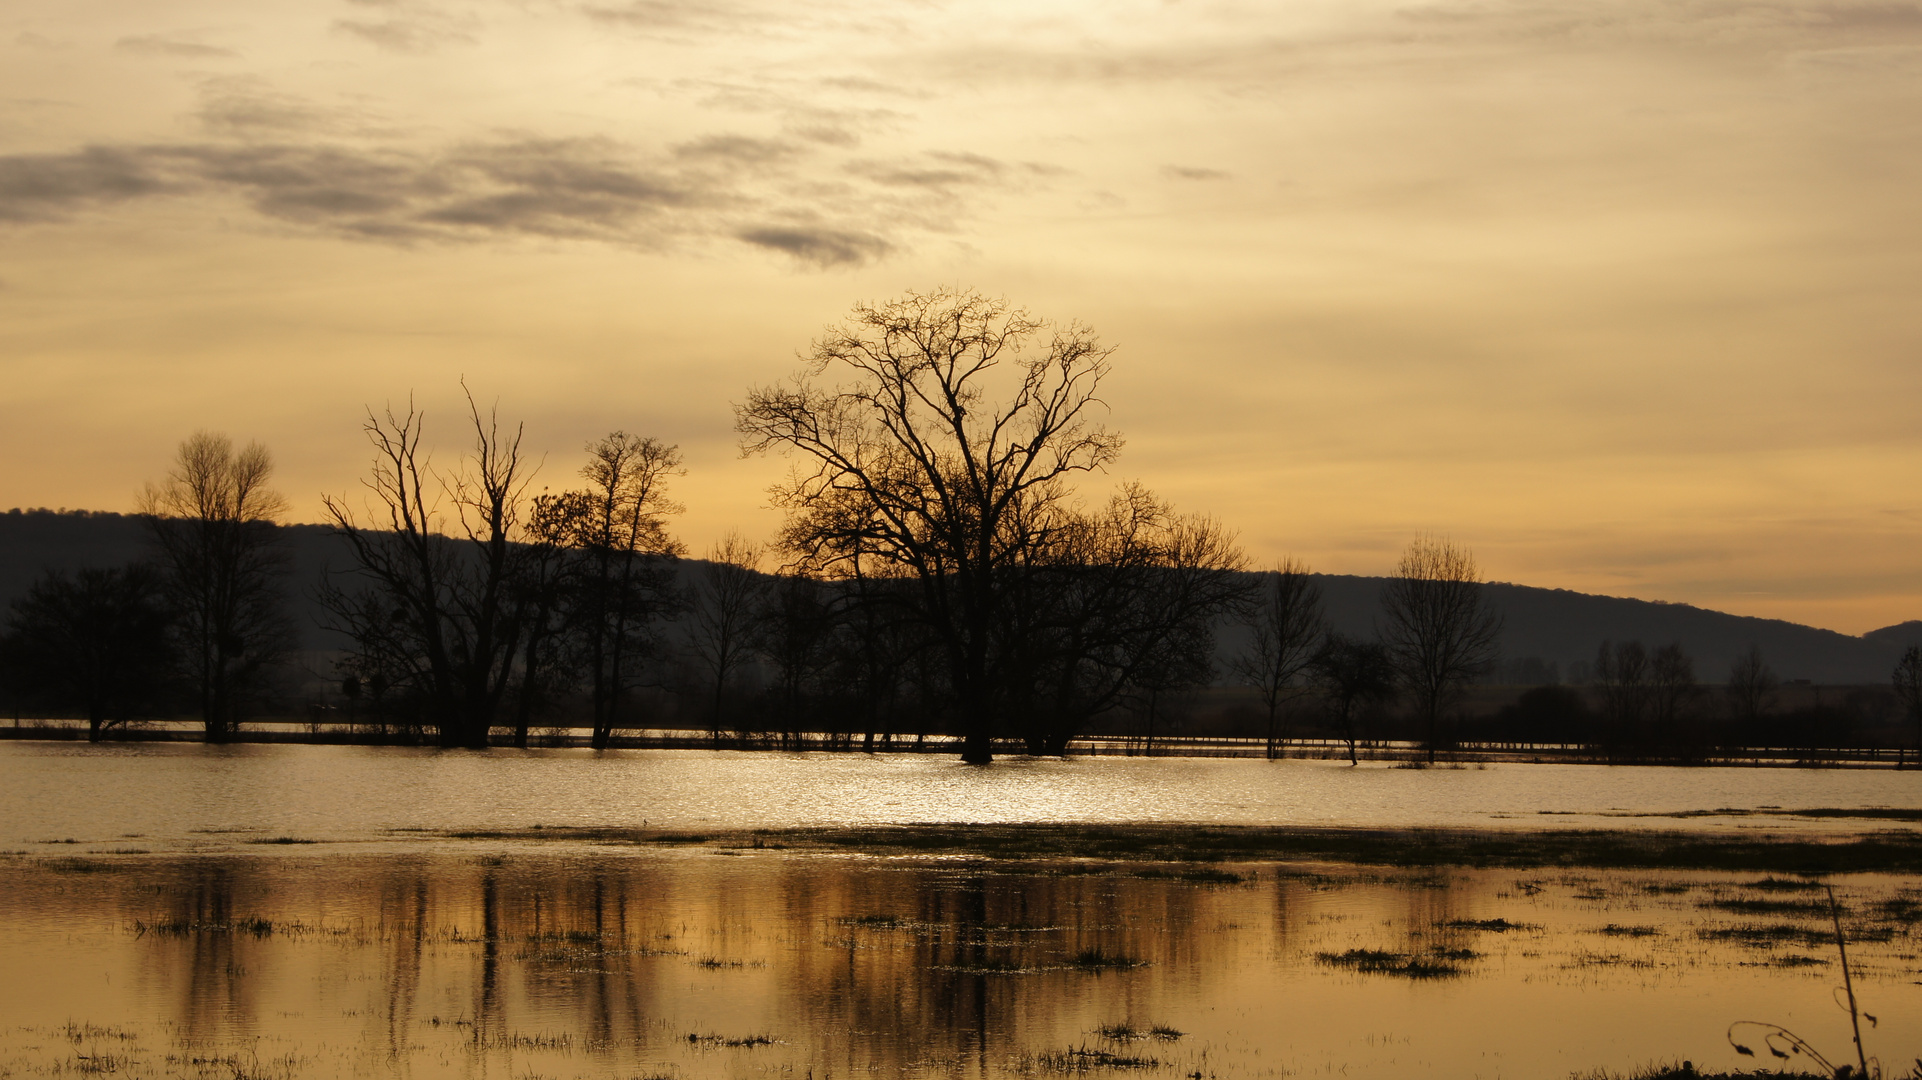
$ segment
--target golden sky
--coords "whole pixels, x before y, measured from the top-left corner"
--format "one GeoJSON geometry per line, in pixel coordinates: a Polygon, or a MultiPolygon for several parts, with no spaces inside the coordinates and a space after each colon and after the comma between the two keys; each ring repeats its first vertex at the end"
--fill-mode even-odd
{"type": "Polygon", "coordinates": [[[1085,321],[1119,349],[1106,395],[1129,442],[1119,473],[1231,524],[1257,562],[1291,552],[1330,573],[1380,573],[1421,529],[1466,542],[1494,580],[1683,602],[1858,632],[1922,614],[1922,5],[1876,2],[934,3],[633,0],[9,0],[0,18],[0,505],[126,509],[183,436],[201,427],[267,443],[299,520],[356,483],[368,456],[357,427],[364,406],[417,395],[446,458],[459,452],[458,380],[525,423],[552,486],[571,484],[582,442],[618,427],[680,443],[688,462],[679,532],[698,553],[730,527],[765,537],[777,521],[762,494],[781,462],[739,458],[729,409],[747,387],[789,374],[797,351],[854,302],[947,283],[1005,296],[1043,316],[1085,321]]]}

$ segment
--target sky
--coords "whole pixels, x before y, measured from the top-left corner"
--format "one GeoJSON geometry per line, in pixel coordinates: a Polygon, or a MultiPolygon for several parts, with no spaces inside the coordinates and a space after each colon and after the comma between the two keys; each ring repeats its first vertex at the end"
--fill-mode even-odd
{"type": "Polygon", "coordinates": [[[464,450],[462,383],[524,429],[546,485],[570,486],[587,441],[618,428],[679,444],[687,464],[676,531],[697,555],[731,529],[763,539],[779,524],[765,494],[786,463],[741,456],[731,410],[749,388],[790,375],[810,341],[857,303],[945,285],[980,290],[1050,319],[1087,323],[1116,351],[1103,395],[1128,446],[1087,497],[1129,478],[1232,527],[1257,566],[1291,553],[1321,572],[1379,574],[1422,531],[1469,546],[1489,579],[1691,604],[1857,633],[1922,615],[1922,5],[1890,2],[989,2],[578,0],[9,0],[0,24],[0,505],[128,510],[185,436],[202,428],[267,445],[295,520],[320,521],[322,494],[353,494],[371,456],[360,428],[367,410],[415,401],[443,464],[464,450]]]}

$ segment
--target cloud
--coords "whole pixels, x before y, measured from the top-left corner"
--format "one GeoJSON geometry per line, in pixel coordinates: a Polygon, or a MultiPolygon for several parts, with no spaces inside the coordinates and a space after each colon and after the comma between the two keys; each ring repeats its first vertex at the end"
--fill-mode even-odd
{"type": "Polygon", "coordinates": [[[140,55],[162,56],[193,59],[236,58],[240,55],[232,50],[191,41],[158,35],[142,35],[118,39],[114,46],[117,50],[140,55]]]}
{"type": "Polygon", "coordinates": [[[717,135],[677,145],[673,152],[677,158],[699,161],[723,161],[751,167],[768,166],[792,160],[804,152],[790,142],[737,135],[717,135]]]}
{"type": "Polygon", "coordinates": [[[53,51],[61,51],[73,48],[73,42],[52,39],[30,31],[23,31],[14,37],[14,44],[19,47],[53,51]]]}
{"type": "Polygon", "coordinates": [[[1165,165],[1161,170],[1164,176],[1174,179],[1192,181],[1212,181],[1230,179],[1230,174],[1222,170],[1211,168],[1170,165],[1165,165]]]}
{"type": "Polygon", "coordinates": [[[0,222],[38,222],[58,219],[73,211],[166,192],[173,186],[139,148],[90,147],[70,154],[0,156],[0,222]]]}
{"type": "Polygon", "coordinates": [[[357,38],[385,51],[404,54],[426,54],[446,45],[474,43],[477,39],[473,32],[479,22],[471,15],[458,17],[431,6],[406,0],[349,0],[359,6],[381,9],[388,13],[383,19],[338,19],[333,24],[333,30],[337,33],[357,38]]]}
{"type": "Polygon", "coordinates": [[[410,54],[425,54],[447,44],[472,44],[476,39],[471,33],[449,26],[402,18],[396,18],[378,22],[346,19],[336,21],[333,25],[336,32],[359,38],[387,51],[410,54]]]}
{"type": "Polygon", "coordinates": [[[337,115],[304,99],[274,91],[261,80],[249,77],[208,79],[200,85],[202,100],[197,116],[203,128],[215,133],[243,137],[328,130],[338,126],[337,115]]]}
{"type": "MultiPolygon", "coordinates": [[[[794,143],[736,135],[714,135],[650,156],[610,139],[506,137],[464,143],[432,152],[350,145],[235,141],[90,147],[66,153],[0,156],[0,222],[53,222],[96,207],[162,195],[237,198],[263,217],[345,238],[395,243],[460,243],[528,237],[592,241],[655,250],[679,241],[734,240],[818,267],[856,266],[896,251],[890,230],[951,227],[959,208],[935,169],[918,178],[892,180],[910,185],[905,196],[858,185],[808,183],[794,172],[808,152],[794,143]],[[915,194],[931,184],[933,203],[915,194]]],[[[215,105],[211,122],[247,134],[311,122],[310,109],[215,105]]],[[[959,178],[989,177],[1003,167],[988,158],[928,155],[959,178]]]]}
{"type": "Polygon", "coordinates": [[[766,226],[746,229],[736,234],[739,239],[752,245],[782,252],[801,262],[824,268],[847,265],[859,265],[886,255],[892,248],[887,242],[870,234],[810,226],[766,226]]]}
{"type": "Polygon", "coordinates": [[[580,9],[589,19],[602,24],[640,32],[674,31],[679,32],[726,33],[763,28],[789,12],[778,6],[764,6],[713,0],[628,0],[617,4],[593,3],[583,5],[580,9]]]}
{"type": "Polygon", "coordinates": [[[885,186],[932,189],[945,192],[957,186],[985,184],[999,179],[1007,170],[1001,162],[980,155],[948,152],[930,152],[915,159],[906,159],[889,162],[870,160],[850,162],[846,168],[850,172],[885,186]]]}

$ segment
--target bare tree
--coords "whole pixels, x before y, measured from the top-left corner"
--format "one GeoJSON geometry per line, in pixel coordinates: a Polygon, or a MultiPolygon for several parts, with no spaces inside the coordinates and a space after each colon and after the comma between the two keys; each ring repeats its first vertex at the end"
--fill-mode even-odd
{"type": "Polygon", "coordinates": [[[1184,515],[1137,483],[1126,483],[1099,512],[1066,514],[1044,543],[1037,543],[1012,578],[1010,597],[996,640],[1009,712],[1035,755],[1060,755],[1087,720],[1129,697],[1138,707],[1145,702],[1151,722],[1161,695],[1211,677],[1216,617],[1241,612],[1249,599],[1244,557],[1230,532],[1206,515],[1184,515]]]}
{"type": "Polygon", "coordinates": [[[526,622],[525,595],[516,588],[530,471],[520,452],[521,429],[503,433],[495,411],[483,416],[469,393],[468,404],[474,435],[471,451],[452,474],[435,473],[422,446],[424,416],[410,404],[404,413],[368,414],[363,429],[376,452],[366,487],[370,520],[366,524],[344,498],[324,497],[324,506],[336,532],[348,541],[362,589],[350,590],[331,580],[320,597],[333,616],[332,628],[347,634],[357,643],[346,667],[357,677],[382,679],[418,709],[414,723],[435,729],[442,745],[484,748],[511,681],[526,622]]]}
{"type": "Polygon", "coordinates": [[[848,322],[816,340],[800,374],[785,384],[753,389],[736,413],[745,452],[782,450],[798,457],[797,470],[772,493],[788,516],[781,543],[804,566],[844,576],[848,559],[873,557],[894,564],[920,584],[917,612],[945,654],[967,762],[989,762],[996,728],[996,628],[1003,623],[1012,575],[1031,549],[1061,523],[1072,475],[1101,469],[1114,460],[1122,440],[1097,422],[1098,390],[1110,351],[1081,325],[1054,326],[978,294],[940,290],[855,308],[848,322]],[[828,373],[846,382],[819,383],[828,373]]]}
{"type": "Polygon", "coordinates": [[[1898,698],[1918,727],[1918,758],[1922,761],[1922,647],[1909,645],[1892,672],[1892,683],[1898,698]]]}
{"type": "Polygon", "coordinates": [[[1650,659],[1650,695],[1656,729],[1664,739],[1675,739],[1682,734],[1680,725],[1687,719],[1687,707],[1699,690],[1695,679],[1692,659],[1678,642],[1656,648],[1650,659]]]}
{"type": "Polygon", "coordinates": [[[1381,598],[1383,642],[1426,727],[1428,760],[1434,762],[1443,714],[1458,701],[1463,686],[1495,665],[1502,619],[1485,602],[1478,568],[1469,550],[1441,537],[1421,536],[1407,547],[1384,587],[1381,598]]]}
{"type": "Polygon", "coordinates": [[[755,624],[764,583],[757,569],[761,551],[733,530],[712,547],[696,578],[690,630],[690,646],[712,680],[709,723],[711,737],[718,742],[725,731],[724,704],[728,682],[752,655],[755,624]]]}
{"type": "Polygon", "coordinates": [[[618,431],[587,445],[589,459],[580,474],[589,481],[586,489],[558,496],[553,511],[562,540],[578,553],[573,578],[573,621],[588,676],[592,711],[592,746],[602,750],[610,744],[624,700],[640,682],[646,661],[660,651],[655,629],[658,620],[677,612],[680,602],[669,563],[681,553],[681,545],[666,533],[666,518],[684,509],[667,497],[668,479],[685,474],[677,447],[650,438],[618,431]]]}
{"type": "Polygon", "coordinates": [[[812,727],[823,678],[831,665],[840,609],[835,592],[820,580],[800,571],[780,574],[764,592],[755,629],[755,646],[773,670],[773,717],[783,750],[794,747],[812,727]]]}
{"type": "Polygon", "coordinates": [[[1758,645],[1752,643],[1732,663],[1727,683],[1726,692],[1734,715],[1743,722],[1752,724],[1763,716],[1772,707],[1779,680],[1771,667],[1766,661],[1758,645]]]}
{"type": "Polygon", "coordinates": [[[1266,710],[1267,757],[1279,758],[1282,736],[1279,726],[1281,705],[1299,691],[1326,631],[1320,587],[1314,582],[1307,564],[1288,556],[1262,578],[1259,594],[1246,621],[1252,635],[1247,649],[1233,661],[1233,670],[1258,691],[1266,710]]]}
{"type": "Polygon", "coordinates": [[[159,483],[149,483],[137,501],[160,552],[168,589],[180,617],[176,625],[190,679],[197,694],[207,741],[224,741],[238,729],[243,695],[255,688],[266,669],[293,649],[295,634],[286,609],[285,582],[289,569],[288,555],[277,534],[275,519],[286,511],[286,499],[267,486],[272,473],[271,455],[257,442],[236,451],[225,435],[200,431],[180,443],[173,466],[159,483]]]}
{"type": "Polygon", "coordinates": [[[1359,711],[1393,697],[1398,672],[1387,649],[1381,642],[1359,640],[1332,632],[1326,635],[1311,661],[1309,671],[1331,706],[1337,730],[1347,744],[1351,765],[1359,765],[1357,752],[1359,711]]]}
{"type": "Polygon", "coordinates": [[[1651,674],[1648,654],[1641,641],[1626,641],[1618,646],[1608,640],[1599,645],[1594,677],[1603,692],[1604,712],[1610,737],[1616,741],[1631,742],[1640,739],[1645,724],[1651,693],[1651,674]]]}

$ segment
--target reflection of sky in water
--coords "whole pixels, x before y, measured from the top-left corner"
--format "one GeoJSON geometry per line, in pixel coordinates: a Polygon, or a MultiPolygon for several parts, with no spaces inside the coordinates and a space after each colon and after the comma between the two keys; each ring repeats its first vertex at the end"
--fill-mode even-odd
{"type": "Polygon", "coordinates": [[[1204,822],[1225,824],[1538,827],[1857,829],[1878,823],[1843,820],[1815,822],[1778,817],[1681,819],[1590,816],[1622,811],[1661,813],[1722,808],[1922,806],[1922,790],[1911,773],[1886,771],[1510,765],[1414,770],[1309,761],[1156,758],[1009,759],[986,768],[963,766],[950,756],[637,751],[600,754],[579,750],[459,752],[366,747],[141,745],[91,747],[64,743],[0,743],[0,843],[19,844],[70,837],[95,842],[141,833],[148,843],[209,842],[208,830],[261,830],[325,839],[371,839],[392,828],[522,828],[533,825],[699,828],[919,822],[1204,822]]]}
{"type": "MultiPolygon", "coordinates": [[[[1174,868],[999,864],[683,850],[613,856],[96,858],[92,864],[13,857],[0,877],[0,1072],[24,1078],[77,1068],[77,1053],[119,1054],[118,1076],[196,1075],[261,1076],[475,1076],[1046,1075],[1044,1055],[1082,1049],[1159,1059],[1156,1075],[1263,1076],[1552,1077],[1684,1056],[1720,1069],[1744,1064],[1722,1040],[1727,1024],[1743,1017],[1782,1021],[1836,1056],[1847,1046],[1847,1017],[1831,1004],[1832,950],[1814,939],[1745,944],[1712,935],[1750,925],[1818,935],[1823,921],[1805,912],[1731,913],[1731,899],[1806,903],[1806,891],[1754,888],[1758,874],[1348,870],[1234,866],[1250,880],[1222,885],[1140,874],[1174,868]],[[1344,970],[1318,958],[1360,947],[1414,957],[1467,949],[1458,977],[1427,981],[1344,970]],[[1104,1024],[1182,1031],[1175,1040],[1103,1038],[1104,1024]],[[1091,951],[1141,966],[1099,969],[1076,964],[1091,951]],[[1520,926],[1500,933],[1464,924],[1500,918],[1520,926]]],[[[1903,893],[1922,901],[1915,879],[1866,874],[1840,883],[1851,918],[1859,993],[1882,1023],[1866,1035],[1889,1062],[1922,1052],[1922,1002],[1914,928],[1877,905],[1903,893]]]]}

